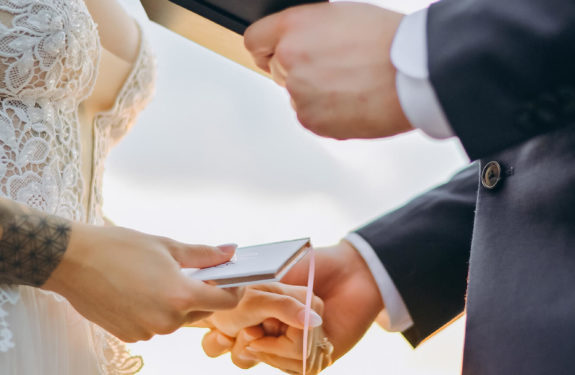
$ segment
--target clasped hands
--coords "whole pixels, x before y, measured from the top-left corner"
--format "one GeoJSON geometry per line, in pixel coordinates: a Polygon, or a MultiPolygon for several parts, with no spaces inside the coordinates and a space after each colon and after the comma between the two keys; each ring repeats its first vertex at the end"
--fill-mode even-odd
{"type": "MultiPolygon", "coordinates": [[[[262,361],[289,373],[300,373],[302,369],[303,345],[303,330],[304,326],[306,287],[276,283],[264,285],[260,285],[247,288],[243,298],[235,309],[216,313],[193,326],[211,328],[202,341],[202,345],[207,356],[214,357],[230,352],[233,363],[244,370],[262,361]]],[[[316,296],[312,299],[312,309],[310,323],[311,328],[306,356],[308,360],[308,373],[313,374],[318,373],[331,362],[331,353],[324,353],[317,344],[324,336],[321,328],[324,305],[322,300],[316,296]]]]}
{"type": "MultiPolygon", "coordinates": [[[[304,259],[293,268],[280,283],[276,283],[246,288],[245,295],[234,310],[219,311],[192,326],[211,329],[203,338],[202,345],[207,356],[216,357],[230,352],[233,363],[244,369],[250,368],[262,361],[287,373],[298,374],[302,372],[303,344],[303,333],[307,276],[310,259],[304,259]]],[[[383,306],[376,283],[362,257],[348,242],[342,241],[336,246],[315,250],[316,262],[316,278],[310,323],[309,344],[305,349],[307,360],[307,373],[313,375],[318,373],[354,346],[367,330],[383,306]]]]}
{"type": "MultiPolygon", "coordinates": [[[[298,374],[302,369],[304,305],[310,259],[304,259],[295,265],[280,283],[247,288],[233,288],[223,289],[184,276],[180,271],[181,267],[206,267],[222,263],[230,259],[235,251],[235,246],[213,247],[187,244],[118,227],[103,227],[73,223],[68,247],[61,262],[43,287],[63,295],[80,314],[124,341],[131,342],[148,339],[157,334],[168,334],[187,324],[211,328],[202,343],[208,356],[216,356],[231,351],[234,363],[243,368],[251,367],[261,361],[286,371],[298,374]]],[[[348,242],[343,241],[336,246],[315,250],[316,272],[311,327],[310,344],[306,353],[311,374],[316,373],[350,349],[367,330],[383,306],[377,285],[362,257],[348,242]]]]}

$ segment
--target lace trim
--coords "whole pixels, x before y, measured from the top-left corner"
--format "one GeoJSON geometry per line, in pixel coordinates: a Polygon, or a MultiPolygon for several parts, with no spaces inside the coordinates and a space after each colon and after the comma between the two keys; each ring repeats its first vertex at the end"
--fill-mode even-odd
{"type": "Polygon", "coordinates": [[[101,369],[103,373],[110,375],[128,375],[135,374],[141,370],[143,366],[143,358],[140,356],[134,356],[130,354],[124,343],[99,327],[93,325],[92,336],[94,339],[94,345],[97,350],[97,354],[99,358],[104,359],[101,362],[101,369]]]}
{"type": "Polygon", "coordinates": [[[15,287],[9,287],[5,286],[0,288],[0,352],[7,352],[16,346],[13,340],[13,336],[12,332],[9,327],[7,320],[8,312],[2,307],[6,304],[9,303],[13,305],[19,301],[19,294],[15,287]]]}
{"type": "Polygon", "coordinates": [[[143,110],[152,98],[154,93],[156,73],[156,63],[152,52],[142,28],[140,27],[141,38],[139,55],[130,74],[119,93],[111,110],[97,114],[94,119],[93,130],[93,169],[88,216],[90,220],[97,220],[101,224],[104,216],[101,210],[103,203],[102,184],[105,164],[105,160],[112,146],[121,139],[135,122],[139,113],[143,110]]]}

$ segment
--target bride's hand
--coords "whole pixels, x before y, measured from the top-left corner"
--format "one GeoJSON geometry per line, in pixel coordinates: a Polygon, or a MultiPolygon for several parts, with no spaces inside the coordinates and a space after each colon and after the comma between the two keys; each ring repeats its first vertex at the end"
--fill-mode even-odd
{"type": "Polygon", "coordinates": [[[208,267],[228,261],[233,255],[236,246],[213,247],[198,245],[187,245],[165,238],[149,235],[119,227],[101,227],[74,223],[72,229],[69,244],[60,263],[42,288],[60,293],[67,298],[77,311],[89,320],[99,325],[122,340],[129,342],[150,339],[153,335],[171,333],[186,323],[204,318],[216,310],[234,308],[238,303],[244,290],[236,288],[222,289],[184,276],[181,272],[181,267],[208,267]]]}
{"type": "MultiPolygon", "coordinates": [[[[212,329],[205,336],[202,343],[204,350],[208,356],[215,357],[231,351],[231,359],[238,367],[246,369],[252,367],[260,361],[268,359],[265,355],[269,354],[293,362],[299,361],[301,368],[303,330],[305,314],[305,306],[306,288],[278,283],[274,283],[246,288],[245,296],[234,310],[216,312],[208,318],[194,325],[212,329]],[[267,344],[271,345],[268,352],[257,353],[253,350],[267,344]]],[[[323,303],[319,298],[314,296],[312,300],[312,310],[310,322],[311,327],[318,327],[322,325],[323,303]]]]}

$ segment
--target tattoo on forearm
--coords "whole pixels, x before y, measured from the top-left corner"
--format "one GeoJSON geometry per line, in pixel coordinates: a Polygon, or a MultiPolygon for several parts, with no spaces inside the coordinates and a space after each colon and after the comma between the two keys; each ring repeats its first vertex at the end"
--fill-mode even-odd
{"type": "Polygon", "coordinates": [[[60,262],[69,242],[71,226],[69,221],[42,213],[1,198],[0,203],[0,283],[26,285],[38,287],[43,285],[60,262]]]}

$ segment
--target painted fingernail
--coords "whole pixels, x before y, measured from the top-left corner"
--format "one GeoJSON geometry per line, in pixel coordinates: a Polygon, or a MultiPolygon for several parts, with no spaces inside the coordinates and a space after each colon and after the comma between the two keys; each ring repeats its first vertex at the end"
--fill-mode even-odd
{"type": "MultiPolygon", "coordinates": [[[[322,325],[323,321],[320,315],[318,315],[314,310],[310,311],[310,322],[309,320],[310,327],[318,327],[322,325]]],[[[298,314],[298,318],[303,325],[305,322],[305,318],[306,312],[305,310],[301,310],[298,314]]]]}
{"type": "Polygon", "coordinates": [[[230,347],[233,345],[233,341],[231,339],[224,335],[220,333],[216,333],[216,340],[218,344],[224,347],[230,347]]]}

